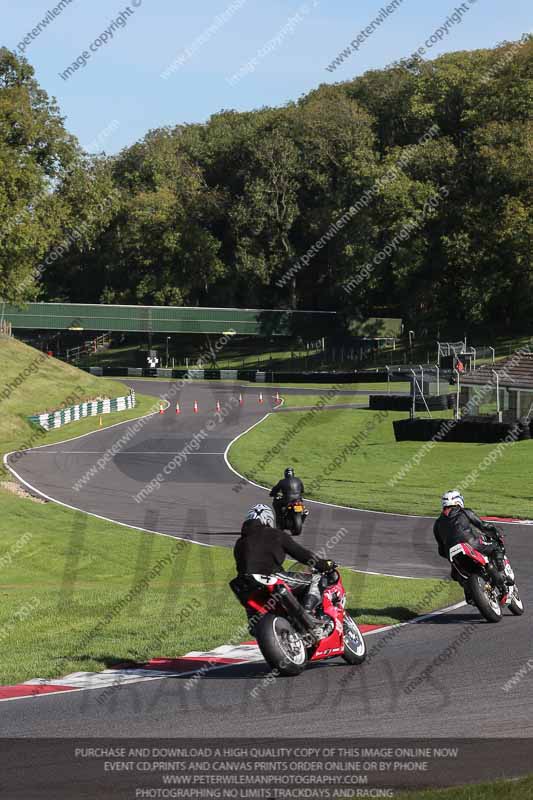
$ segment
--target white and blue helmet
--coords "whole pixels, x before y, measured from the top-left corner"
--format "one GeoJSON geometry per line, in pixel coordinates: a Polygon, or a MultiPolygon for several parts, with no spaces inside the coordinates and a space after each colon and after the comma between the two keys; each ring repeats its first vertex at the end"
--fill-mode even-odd
{"type": "Polygon", "coordinates": [[[456,489],[447,492],[443,494],[442,499],[442,509],[453,506],[458,506],[464,509],[464,499],[460,492],[456,489]]]}
{"type": "Polygon", "coordinates": [[[250,509],[246,515],[245,520],[258,520],[262,525],[274,528],[275,524],[274,515],[272,509],[268,506],[264,504],[258,504],[250,509]]]}

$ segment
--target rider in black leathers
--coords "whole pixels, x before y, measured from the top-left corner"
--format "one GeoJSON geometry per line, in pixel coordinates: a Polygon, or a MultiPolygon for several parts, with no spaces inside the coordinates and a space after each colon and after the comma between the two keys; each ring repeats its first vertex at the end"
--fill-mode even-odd
{"type": "MultiPolygon", "coordinates": [[[[275,528],[272,510],[267,506],[260,504],[249,511],[241,529],[241,535],[234,545],[234,554],[238,575],[229,585],[244,606],[248,596],[258,587],[254,585],[253,575],[280,575],[301,601],[306,612],[313,612],[321,600],[321,590],[320,575],[306,572],[288,572],[283,570],[283,564],[288,555],[320,573],[326,573],[336,568],[333,561],[321,558],[299,544],[286,532],[275,528]]],[[[249,620],[255,615],[247,608],[247,612],[249,620]]]]}
{"type": "Polygon", "coordinates": [[[304,485],[300,478],[295,476],[293,467],[287,467],[284,472],[284,478],[275,485],[270,492],[270,497],[274,498],[273,505],[276,516],[276,524],[278,528],[283,528],[283,509],[289,502],[302,499],[304,491],[304,485]]]}
{"type": "MultiPolygon", "coordinates": [[[[464,508],[464,499],[458,491],[454,490],[444,494],[442,498],[443,511],[434,523],[433,532],[438,545],[439,555],[448,560],[450,548],[459,543],[465,542],[471,545],[476,550],[490,558],[496,567],[489,570],[495,582],[501,589],[505,589],[506,583],[504,572],[504,560],[503,539],[496,526],[489,522],[482,521],[471,509],[464,508]]],[[[455,580],[460,580],[452,563],[451,577],[455,580]]]]}

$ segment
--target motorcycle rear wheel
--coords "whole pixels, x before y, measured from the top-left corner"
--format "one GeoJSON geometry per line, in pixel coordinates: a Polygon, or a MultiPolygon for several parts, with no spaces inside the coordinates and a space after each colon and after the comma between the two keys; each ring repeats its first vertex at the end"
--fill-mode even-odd
{"type": "Polygon", "coordinates": [[[366,642],[357,625],[350,615],[345,614],[344,621],[344,651],[342,658],[349,664],[354,665],[363,663],[366,657],[366,642]]]}
{"type": "Polygon", "coordinates": [[[514,615],[521,616],[524,612],[524,606],[523,602],[520,597],[517,589],[515,584],[514,589],[513,597],[509,605],[509,609],[514,615]]]}
{"type": "Polygon", "coordinates": [[[280,675],[287,676],[294,676],[300,674],[305,667],[307,660],[307,652],[303,640],[287,619],[270,613],[264,615],[257,624],[255,631],[257,642],[263,656],[271,668],[280,675]]]}
{"type": "Polygon", "coordinates": [[[482,615],[486,620],[492,623],[500,622],[502,615],[502,610],[496,597],[496,593],[492,590],[490,599],[486,588],[489,585],[481,575],[472,575],[468,581],[468,586],[475,604],[482,615]]]}
{"type": "Polygon", "coordinates": [[[302,517],[300,513],[294,513],[293,518],[292,530],[294,535],[296,536],[300,535],[302,531],[303,521],[302,517]]]}

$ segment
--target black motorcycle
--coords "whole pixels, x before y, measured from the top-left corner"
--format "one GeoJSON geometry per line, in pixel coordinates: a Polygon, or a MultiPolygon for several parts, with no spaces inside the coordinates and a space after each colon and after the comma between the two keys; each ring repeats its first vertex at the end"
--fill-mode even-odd
{"type": "Polygon", "coordinates": [[[281,497],[277,497],[274,509],[276,513],[277,521],[278,526],[282,529],[290,531],[292,535],[297,536],[301,534],[304,522],[309,513],[308,509],[306,509],[301,499],[292,500],[285,504],[281,504],[281,497]]]}

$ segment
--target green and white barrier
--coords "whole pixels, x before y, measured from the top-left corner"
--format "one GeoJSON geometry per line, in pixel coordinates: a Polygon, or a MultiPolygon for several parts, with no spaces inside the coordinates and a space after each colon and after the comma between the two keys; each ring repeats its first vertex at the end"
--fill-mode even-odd
{"type": "Polygon", "coordinates": [[[44,413],[33,415],[27,418],[32,422],[37,423],[42,429],[49,430],[59,428],[71,422],[77,421],[86,417],[97,416],[108,413],[130,409],[136,406],[135,392],[132,390],[129,395],[111,399],[105,399],[82,403],[49,413],[44,413]]]}

